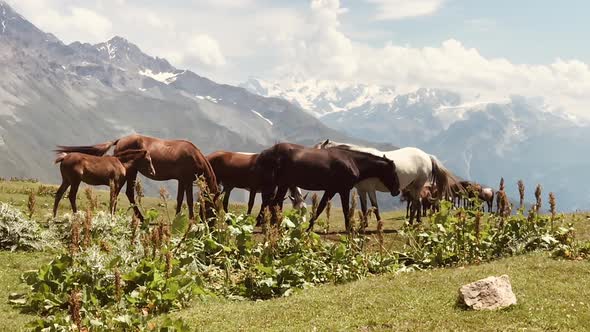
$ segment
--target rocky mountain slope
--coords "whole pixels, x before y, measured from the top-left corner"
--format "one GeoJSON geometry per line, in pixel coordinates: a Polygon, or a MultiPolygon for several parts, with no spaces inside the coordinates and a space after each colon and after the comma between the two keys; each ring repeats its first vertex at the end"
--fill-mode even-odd
{"type": "Polygon", "coordinates": [[[77,42],[67,45],[51,34],[43,32],[0,0],[0,120],[0,176],[34,177],[44,181],[57,182],[60,172],[52,165],[53,155],[52,150],[56,144],[74,145],[98,143],[134,132],[166,138],[190,139],[206,153],[219,149],[238,151],[258,151],[279,141],[288,141],[311,144],[327,137],[337,137],[343,140],[350,139],[347,135],[327,127],[315,118],[284,99],[263,97],[238,87],[216,83],[189,70],[177,69],[166,60],[145,54],[140,48],[122,37],[115,37],[105,42],[94,45],[77,42]]]}

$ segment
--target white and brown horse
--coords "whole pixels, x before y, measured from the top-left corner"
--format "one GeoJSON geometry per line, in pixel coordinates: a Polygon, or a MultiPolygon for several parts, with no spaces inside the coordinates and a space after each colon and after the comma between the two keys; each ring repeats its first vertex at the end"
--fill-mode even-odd
{"type": "MultiPolygon", "coordinates": [[[[383,156],[395,162],[396,168],[395,168],[399,182],[400,189],[407,191],[412,204],[420,205],[420,193],[426,182],[430,180],[437,191],[437,195],[436,199],[441,199],[446,196],[450,196],[451,191],[450,187],[452,183],[456,182],[454,175],[442,165],[442,163],[434,156],[426,153],[418,148],[410,147],[403,148],[391,151],[382,151],[372,148],[343,143],[334,142],[326,139],[325,141],[317,144],[313,147],[320,149],[327,149],[335,147],[368,153],[378,156],[383,156]]],[[[361,181],[355,185],[360,197],[362,211],[366,214],[367,206],[366,196],[368,195],[372,205],[375,209],[377,219],[380,220],[376,196],[376,191],[385,192],[389,192],[388,188],[376,178],[372,178],[361,181]]],[[[422,216],[416,211],[419,209],[412,209],[410,216],[410,223],[412,223],[414,215],[419,223],[422,216]]]]}

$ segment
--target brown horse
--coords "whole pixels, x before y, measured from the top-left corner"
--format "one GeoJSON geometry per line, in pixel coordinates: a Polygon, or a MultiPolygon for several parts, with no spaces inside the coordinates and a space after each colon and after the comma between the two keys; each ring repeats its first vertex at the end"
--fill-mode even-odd
{"type": "MultiPolygon", "coordinates": [[[[247,214],[251,214],[256,194],[261,191],[261,186],[259,178],[254,171],[254,167],[259,154],[238,152],[217,151],[208,155],[207,159],[211,165],[215,173],[218,183],[222,185],[224,197],[223,206],[226,212],[228,211],[229,199],[231,191],[235,188],[239,188],[249,190],[249,197],[247,214]]],[[[305,199],[298,188],[294,187],[290,189],[291,194],[289,197],[295,209],[300,209],[304,204],[305,199]]]]}
{"type": "MultiPolygon", "coordinates": [[[[190,219],[194,219],[193,196],[193,183],[199,175],[204,175],[207,184],[210,192],[215,197],[206,200],[206,216],[210,218],[213,214],[214,205],[219,193],[216,177],[210,164],[197,147],[189,141],[183,140],[167,140],[134,134],[116,140],[91,146],[59,146],[58,152],[78,152],[102,157],[113,145],[115,155],[131,149],[145,149],[150,153],[155,171],[155,175],[139,170],[144,176],[156,181],[177,180],[178,186],[176,214],[180,212],[185,193],[186,193],[190,219]]],[[[134,213],[143,221],[143,216],[135,204],[134,189],[138,170],[132,170],[126,176],[126,194],[134,209],[134,213]]]]}
{"type": "Polygon", "coordinates": [[[440,210],[440,201],[441,200],[437,199],[438,195],[436,186],[425,185],[422,189],[420,193],[420,199],[422,211],[422,215],[427,217],[427,213],[430,209],[431,212],[436,212],[440,210]]]}
{"type": "Polygon", "coordinates": [[[407,202],[406,207],[406,218],[409,218],[410,215],[421,215],[426,218],[428,210],[434,212],[438,211],[440,207],[440,203],[438,197],[437,187],[427,184],[423,186],[420,192],[418,201],[412,200],[410,194],[407,190],[402,191],[401,200],[407,202]]]}
{"type": "MultiPolygon", "coordinates": [[[[480,200],[486,203],[488,208],[488,212],[491,213],[493,209],[494,194],[494,190],[490,187],[486,187],[481,189],[478,196],[480,200]]],[[[485,211],[485,207],[481,207],[484,209],[485,211]]]]}
{"type": "Polygon", "coordinates": [[[125,182],[127,173],[139,170],[155,176],[155,172],[149,152],[143,149],[136,149],[134,150],[127,150],[114,156],[104,156],[100,157],[79,153],[60,153],[54,163],[60,163],[60,170],[62,177],[62,183],[56,193],[53,210],[53,216],[56,217],[58,206],[66,190],[71,186],[69,198],[73,212],[77,213],[76,198],[77,193],[80,183],[82,182],[92,185],[106,185],[111,186],[110,205],[110,210],[112,215],[116,210],[116,198],[125,182]]]}
{"type": "Polygon", "coordinates": [[[335,148],[322,149],[306,148],[300,145],[285,143],[280,143],[260,153],[256,165],[257,172],[263,177],[263,208],[271,204],[280,207],[284,196],[289,187],[296,186],[306,190],[325,191],[314,216],[310,221],[309,230],[313,228],[316,219],[323,211],[327,203],[337,192],[340,196],[346,227],[350,231],[349,208],[349,200],[350,192],[357,182],[370,178],[378,178],[388,189],[393,197],[400,194],[399,180],[395,171],[395,163],[389,159],[362,152],[334,147],[335,148]],[[273,201],[272,198],[275,188],[278,188],[273,201]]]}

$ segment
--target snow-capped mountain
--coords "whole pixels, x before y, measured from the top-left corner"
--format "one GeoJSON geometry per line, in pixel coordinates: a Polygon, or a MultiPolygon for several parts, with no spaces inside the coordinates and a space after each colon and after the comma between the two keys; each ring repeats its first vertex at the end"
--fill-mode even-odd
{"type": "Polygon", "coordinates": [[[270,84],[264,80],[250,80],[242,86],[262,95],[274,95],[301,104],[305,103],[322,122],[332,128],[369,141],[384,142],[402,146],[416,146],[436,155],[459,176],[496,187],[500,177],[504,177],[508,184],[509,194],[517,197],[516,181],[523,178],[531,193],[536,183],[541,183],[547,192],[553,190],[558,198],[559,206],[564,209],[587,209],[590,196],[584,187],[577,185],[578,180],[585,177],[585,171],[590,165],[590,159],[584,152],[590,142],[590,126],[565,112],[557,111],[546,105],[541,100],[514,96],[501,100],[464,100],[459,94],[441,89],[421,88],[409,93],[398,93],[392,88],[371,87],[364,90],[355,87],[370,87],[366,85],[312,81],[293,81],[285,80],[270,84]],[[355,95],[349,91],[363,91],[355,95]]]}
{"type": "Polygon", "coordinates": [[[264,96],[281,98],[297,105],[318,118],[327,114],[344,111],[370,103],[387,103],[393,101],[396,95],[395,88],[382,87],[374,85],[358,84],[351,84],[340,82],[324,80],[304,79],[293,76],[285,78],[279,81],[269,81],[253,78],[239,85],[249,91],[264,96]]]}

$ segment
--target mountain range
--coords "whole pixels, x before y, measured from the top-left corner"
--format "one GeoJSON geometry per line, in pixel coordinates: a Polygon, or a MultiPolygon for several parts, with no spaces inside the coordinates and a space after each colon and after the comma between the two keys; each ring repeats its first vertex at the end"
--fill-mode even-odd
{"type": "Polygon", "coordinates": [[[563,210],[587,209],[590,198],[590,192],[580,183],[590,166],[590,158],[585,152],[590,142],[590,128],[588,123],[566,112],[553,109],[544,103],[542,98],[527,98],[520,96],[511,96],[503,100],[463,100],[459,94],[444,89],[422,88],[409,92],[398,91],[395,87],[385,87],[316,80],[306,80],[292,77],[274,81],[252,78],[240,85],[257,94],[280,97],[304,107],[326,125],[355,137],[376,142],[391,142],[400,147],[415,146],[437,156],[459,176],[497,188],[500,178],[504,176],[509,196],[518,197],[516,182],[521,178],[528,187],[527,199],[532,202],[534,187],[538,184],[543,185],[545,196],[550,190],[556,194],[559,208],[563,210]]]}
{"type": "Polygon", "coordinates": [[[33,177],[48,182],[59,182],[59,172],[52,164],[54,147],[58,144],[75,145],[99,143],[135,132],[165,138],[181,138],[191,140],[205,153],[220,149],[257,152],[279,141],[289,141],[309,145],[324,139],[368,145],[385,150],[401,146],[416,146],[436,155],[459,176],[496,187],[501,175],[506,179],[510,195],[517,197],[516,180],[524,179],[530,201],[535,184],[541,183],[546,193],[551,190],[557,194],[559,208],[564,210],[585,209],[590,196],[581,182],[590,166],[590,159],[584,152],[590,142],[588,124],[564,112],[556,111],[537,99],[512,96],[503,100],[465,100],[456,92],[434,88],[421,88],[414,91],[402,91],[393,86],[387,86],[295,78],[274,81],[252,78],[238,86],[216,83],[189,70],[176,68],[165,59],[146,54],[136,45],[120,36],[95,45],[79,42],[65,44],[52,34],[43,32],[0,0],[0,167],[0,177],[33,177]]]}
{"type": "Polygon", "coordinates": [[[264,97],[250,92],[243,88],[216,83],[189,70],[177,69],[165,59],[145,54],[139,47],[122,37],[115,37],[105,42],[93,45],[79,42],[64,44],[56,36],[42,31],[15,11],[6,3],[0,0],[0,167],[0,177],[31,177],[50,182],[58,182],[59,172],[52,164],[55,145],[86,145],[110,140],[135,132],[163,138],[179,138],[191,140],[206,154],[219,149],[234,151],[257,152],[279,141],[287,141],[310,145],[328,137],[365,142],[328,127],[299,107],[283,99],[264,97]]]}

